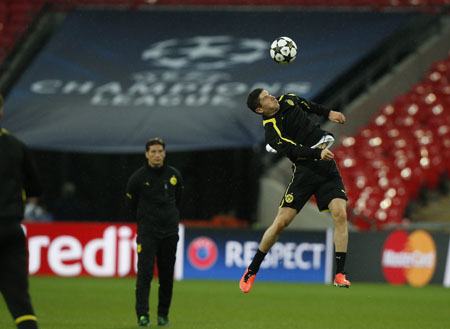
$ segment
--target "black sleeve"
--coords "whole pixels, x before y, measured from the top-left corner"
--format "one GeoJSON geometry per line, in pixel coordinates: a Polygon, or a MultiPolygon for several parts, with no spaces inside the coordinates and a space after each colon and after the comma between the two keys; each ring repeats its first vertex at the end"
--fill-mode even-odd
{"type": "Polygon", "coordinates": [[[41,195],[42,191],[42,186],[39,177],[38,171],[36,165],[32,156],[30,152],[27,147],[23,144],[24,160],[22,165],[24,176],[24,187],[27,197],[37,197],[41,195]]]}
{"type": "Polygon", "coordinates": [[[321,149],[311,149],[310,147],[304,146],[300,144],[296,144],[290,137],[284,135],[277,124],[275,118],[264,121],[265,134],[266,142],[280,154],[288,157],[291,161],[295,161],[300,158],[319,159],[321,158],[321,149]]]}
{"type": "Polygon", "coordinates": [[[321,105],[311,101],[307,101],[307,100],[297,96],[295,96],[297,102],[303,110],[309,113],[314,113],[321,116],[328,118],[330,111],[330,110],[321,105]]]}
{"type": "Polygon", "coordinates": [[[181,200],[183,195],[184,187],[184,182],[181,174],[177,169],[173,168],[174,171],[177,178],[177,182],[175,195],[177,208],[179,209],[181,204],[181,200]]]}
{"type": "Polygon", "coordinates": [[[129,179],[127,184],[126,191],[126,206],[128,215],[128,219],[131,221],[136,221],[137,219],[137,209],[139,197],[139,182],[137,173],[134,173],[129,179]]]}

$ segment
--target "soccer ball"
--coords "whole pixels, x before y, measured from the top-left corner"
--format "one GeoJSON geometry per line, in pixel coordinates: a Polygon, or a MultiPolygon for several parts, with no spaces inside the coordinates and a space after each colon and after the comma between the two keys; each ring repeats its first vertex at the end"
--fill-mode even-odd
{"type": "Polygon", "coordinates": [[[287,37],[279,37],[271,44],[270,51],[270,55],[274,61],[280,64],[287,64],[291,62],[296,58],[297,52],[297,46],[295,42],[291,38],[287,37]]]}

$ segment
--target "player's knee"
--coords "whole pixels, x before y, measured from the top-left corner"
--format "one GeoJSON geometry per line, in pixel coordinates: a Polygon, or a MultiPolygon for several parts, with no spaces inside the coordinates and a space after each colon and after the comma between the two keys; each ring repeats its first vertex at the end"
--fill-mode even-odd
{"type": "Polygon", "coordinates": [[[338,209],[333,212],[332,215],[335,225],[346,225],[347,221],[347,217],[346,210],[344,209],[338,209]]]}
{"type": "Polygon", "coordinates": [[[276,221],[275,229],[278,234],[282,233],[288,226],[289,225],[289,221],[286,219],[282,218],[276,221]]]}

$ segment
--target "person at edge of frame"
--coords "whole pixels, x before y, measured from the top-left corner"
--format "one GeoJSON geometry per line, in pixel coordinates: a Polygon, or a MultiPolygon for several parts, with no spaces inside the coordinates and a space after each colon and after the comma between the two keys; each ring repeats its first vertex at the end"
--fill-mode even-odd
{"type": "Polygon", "coordinates": [[[183,178],[178,170],[164,163],[166,154],[164,141],[160,138],[152,138],[147,141],[145,155],[148,163],[133,173],[128,181],[126,192],[127,208],[132,219],[137,222],[137,238],[138,268],[136,286],[136,303],[135,307],[139,326],[149,326],[149,305],[150,287],[154,272],[155,258],[159,277],[159,297],[157,315],[158,326],[165,326],[169,324],[168,315],[172,297],[175,260],[178,240],[179,208],[183,190],[183,178]]]}
{"type": "MultiPolygon", "coordinates": [[[[29,292],[28,271],[28,257],[26,237],[21,226],[24,214],[25,201],[27,197],[38,197],[42,192],[42,188],[35,163],[28,149],[23,142],[12,135],[5,129],[0,127],[0,254],[0,290],[17,327],[21,329],[34,329],[38,328],[37,318],[34,312],[29,292]]],[[[3,117],[3,108],[4,102],[0,93],[0,123],[3,117]]]]}
{"type": "Polygon", "coordinates": [[[252,287],[261,264],[268,252],[312,195],[315,195],[319,211],[330,211],[334,224],[334,240],[336,265],[335,286],[348,288],[351,284],[344,269],[348,243],[348,236],[346,206],[347,198],[341,176],[334,160],[334,154],[328,149],[334,141],[333,134],[323,130],[306,115],[311,112],[326,117],[333,122],[343,124],[346,118],[342,113],[330,110],[320,105],[292,94],[284,94],[277,98],[271,95],[268,91],[258,87],[250,93],[247,99],[247,107],[257,114],[262,115],[267,151],[276,152],[289,158],[293,164],[293,173],[292,178],[284,194],[277,214],[272,224],[264,233],[258,249],[252,261],[246,270],[239,283],[240,288],[244,293],[248,293],[252,287]]]}

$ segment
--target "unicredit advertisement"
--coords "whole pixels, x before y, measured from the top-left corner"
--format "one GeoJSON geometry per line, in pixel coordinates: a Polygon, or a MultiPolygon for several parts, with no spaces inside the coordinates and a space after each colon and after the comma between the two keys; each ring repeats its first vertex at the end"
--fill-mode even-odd
{"type": "MultiPolygon", "coordinates": [[[[121,277],[135,275],[137,267],[136,224],[81,223],[24,223],[23,227],[27,235],[29,256],[29,275],[79,276],[110,277],[121,277]]],[[[182,272],[182,257],[184,228],[180,224],[180,237],[178,249],[181,254],[175,268],[175,277],[181,280],[182,272]]]]}
{"type": "Polygon", "coordinates": [[[76,223],[62,223],[40,224],[24,223],[28,239],[29,261],[29,271],[30,275],[37,274],[67,276],[77,276],[84,275],[105,277],[134,275],[136,271],[136,229],[135,225],[84,224],[76,223]]]}
{"type": "MultiPolygon", "coordinates": [[[[185,241],[184,270],[184,279],[208,279],[239,280],[250,263],[257,250],[263,231],[245,230],[186,230],[185,241]]],[[[332,252],[333,248],[331,232],[294,232],[286,231],[280,238],[267,255],[258,274],[258,280],[275,281],[310,282],[331,282],[332,252]]]]}

